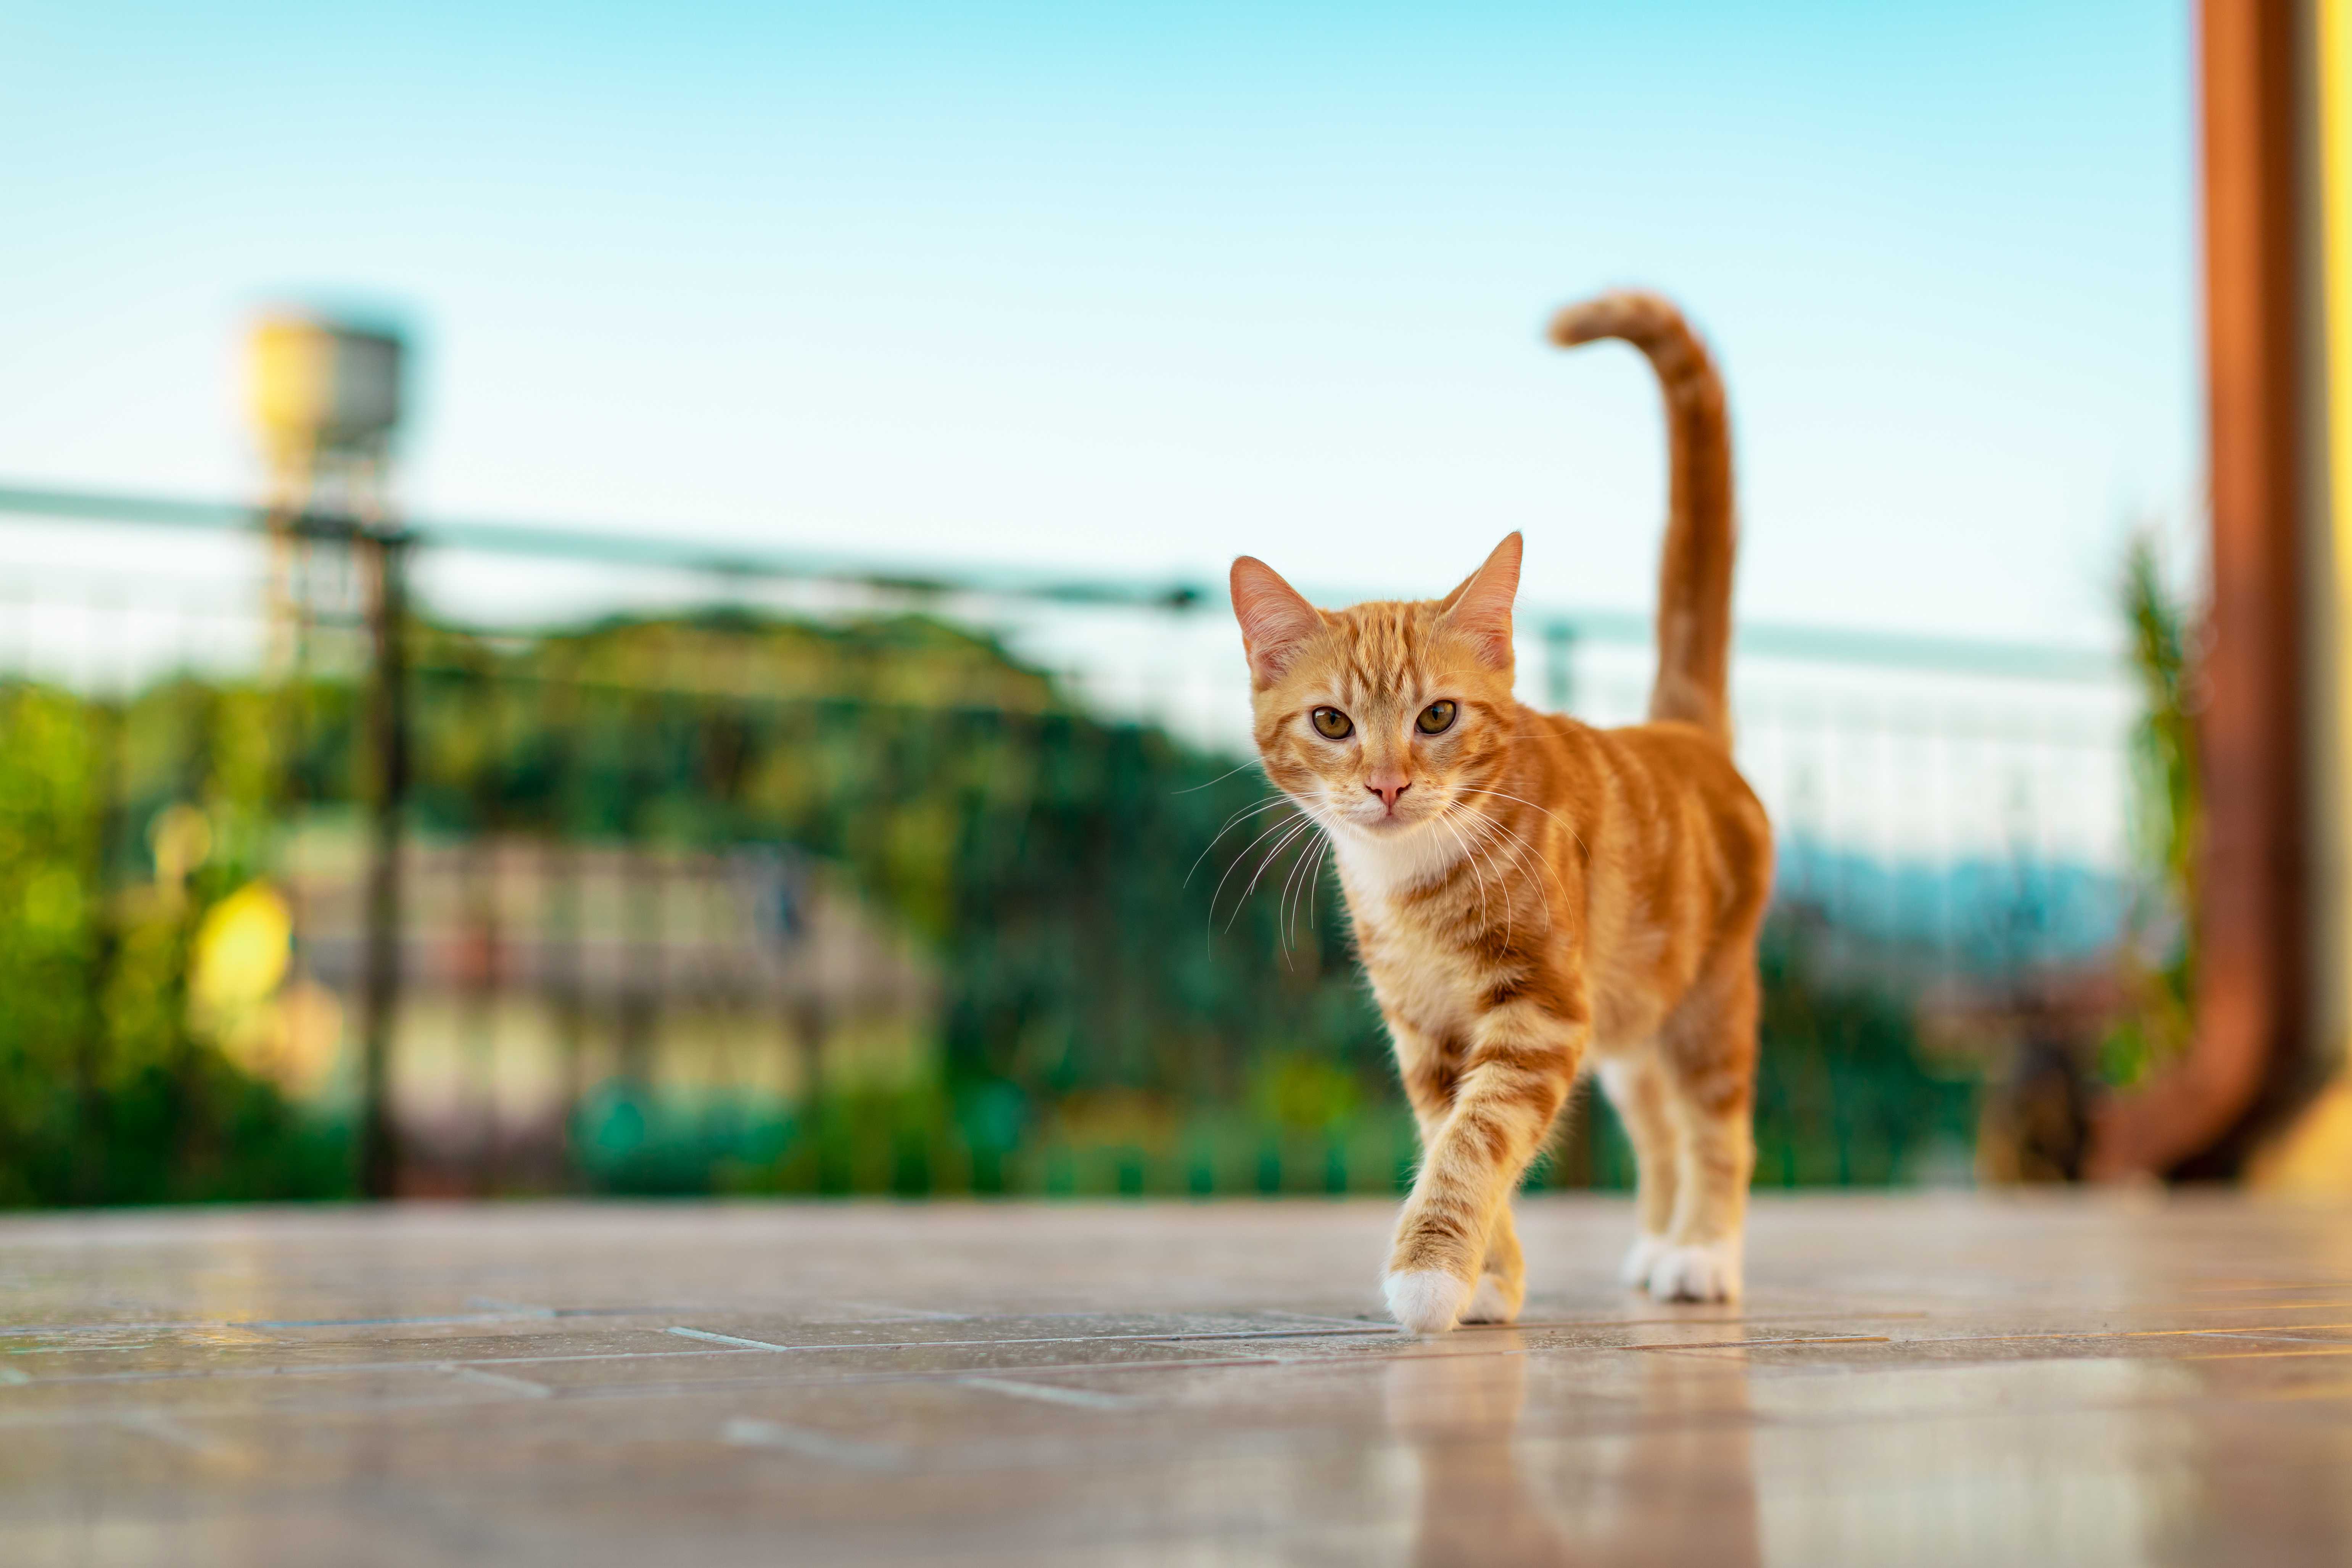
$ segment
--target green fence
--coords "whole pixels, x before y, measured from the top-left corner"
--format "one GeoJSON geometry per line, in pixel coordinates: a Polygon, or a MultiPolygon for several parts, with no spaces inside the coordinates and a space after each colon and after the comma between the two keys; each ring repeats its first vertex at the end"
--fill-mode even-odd
{"type": "MultiPolygon", "coordinates": [[[[304,620],[296,659],[268,668],[260,604],[205,602],[203,637],[160,643],[102,679],[26,658],[0,687],[0,1204],[547,1191],[1222,1195],[1393,1191],[1410,1172],[1413,1144],[1335,897],[1255,772],[1216,745],[1104,703],[1017,646],[1022,616],[1073,611],[1189,626],[1213,597],[1179,586],[878,570],[832,561],[719,558],[688,546],[471,527],[371,536],[341,519],[305,518],[293,530],[369,590],[304,620]],[[491,551],[685,574],[684,601],[533,623],[464,624],[404,583],[442,554],[491,551]]],[[[1917,1005],[1929,981],[2006,984],[1953,939],[1854,917],[1801,889],[1769,930],[1759,1183],[1888,1184],[1964,1173],[1986,1056],[1922,1047],[1917,1005]]],[[[2105,677],[2067,654],[1779,632],[1802,657],[1977,678],[2096,684],[2105,677]]],[[[226,549],[250,550],[252,517],[233,509],[15,491],[0,508],[107,529],[217,530],[226,549]]],[[[98,626],[173,617],[128,571],[69,593],[36,585],[12,612],[98,626]]],[[[1626,1185],[1630,1158],[1607,1114],[1582,1106],[1535,1179],[1563,1185],[1626,1185]]],[[[1639,632],[1604,617],[1557,618],[1532,632],[1565,689],[1574,657],[1639,632]]],[[[2000,962],[2042,963],[2030,942],[2000,962]]]]}

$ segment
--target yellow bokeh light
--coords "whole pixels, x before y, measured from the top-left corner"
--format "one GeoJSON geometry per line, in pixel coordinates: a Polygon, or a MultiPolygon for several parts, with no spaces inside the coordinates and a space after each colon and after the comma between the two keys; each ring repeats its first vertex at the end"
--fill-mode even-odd
{"type": "Polygon", "coordinates": [[[190,981],[190,1000],[202,1016],[225,1023],[268,999],[283,981],[290,960],[292,931],[291,914],[279,892],[264,882],[248,883],[216,905],[207,913],[198,931],[190,981]]]}

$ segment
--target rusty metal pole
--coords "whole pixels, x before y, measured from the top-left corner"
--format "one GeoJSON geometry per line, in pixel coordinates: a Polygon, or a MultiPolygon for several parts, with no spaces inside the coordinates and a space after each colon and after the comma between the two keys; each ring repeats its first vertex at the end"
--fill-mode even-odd
{"type": "Polygon", "coordinates": [[[401,980],[402,882],[401,874],[402,821],[409,772],[404,575],[407,542],[396,530],[362,531],[355,542],[366,568],[370,658],[367,719],[372,780],[362,1006],[361,1191],[369,1199],[390,1198],[398,1192],[400,1163],[398,1131],[390,1097],[391,1068],[401,980]]]}
{"type": "Polygon", "coordinates": [[[2303,718],[2298,679],[2303,652],[2302,529],[2305,493],[2307,353],[2314,352],[2307,174],[2315,121],[2309,8],[2294,0],[2205,0],[2200,8],[2205,269],[2211,501],[2211,601],[2201,674],[2200,743],[2205,807],[2193,1042],[2187,1055],[2148,1088],[2101,1108],[2089,1166],[2094,1176],[2234,1174],[2259,1110],[2299,1069],[2307,1010],[2308,951],[2303,718]]]}

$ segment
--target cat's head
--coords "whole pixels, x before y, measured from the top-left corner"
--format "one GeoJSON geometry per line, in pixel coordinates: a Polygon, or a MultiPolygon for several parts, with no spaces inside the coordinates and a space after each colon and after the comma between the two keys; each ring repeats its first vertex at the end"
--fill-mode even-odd
{"type": "Polygon", "coordinates": [[[1511,618],[1521,560],[1521,536],[1515,531],[1459,586],[1439,600],[1368,603],[1340,611],[1319,611],[1263,562],[1244,555],[1232,568],[1231,587],[1252,677],[1255,740],[1268,779],[1328,825],[1376,837],[1428,831],[1454,806],[1476,807],[1476,791],[1496,786],[1516,734],[1511,618]]]}

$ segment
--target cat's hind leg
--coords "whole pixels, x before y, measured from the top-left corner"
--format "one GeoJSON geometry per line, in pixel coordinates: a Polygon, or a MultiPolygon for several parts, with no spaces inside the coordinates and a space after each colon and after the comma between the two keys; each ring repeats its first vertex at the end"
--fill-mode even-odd
{"type": "Polygon", "coordinates": [[[1681,1152],[1670,1100],[1675,1091],[1654,1047],[1645,1046],[1637,1051],[1599,1058],[1595,1074],[1635,1152],[1637,1172],[1636,1205],[1639,1231],[1620,1268],[1621,1282],[1634,1289],[1646,1290],[1657,1260],[1668,1248],[1676,1201],[1681,1152]]]}
{"type": "Polygon", "coordinates": [[[1742,962],[1684,1006],[1664,1041],[1662,1058],[1676,1138],[1678,1184],[1666,1247],[1654,1261],[1647,1285],[1652,1294],[1664,1300],[1707,1301],[1736,1300],[1742,1292],[1744,1211],[1754,1164],[1753,1110],[1759,984],[1751,962],[1742,962]]]}

